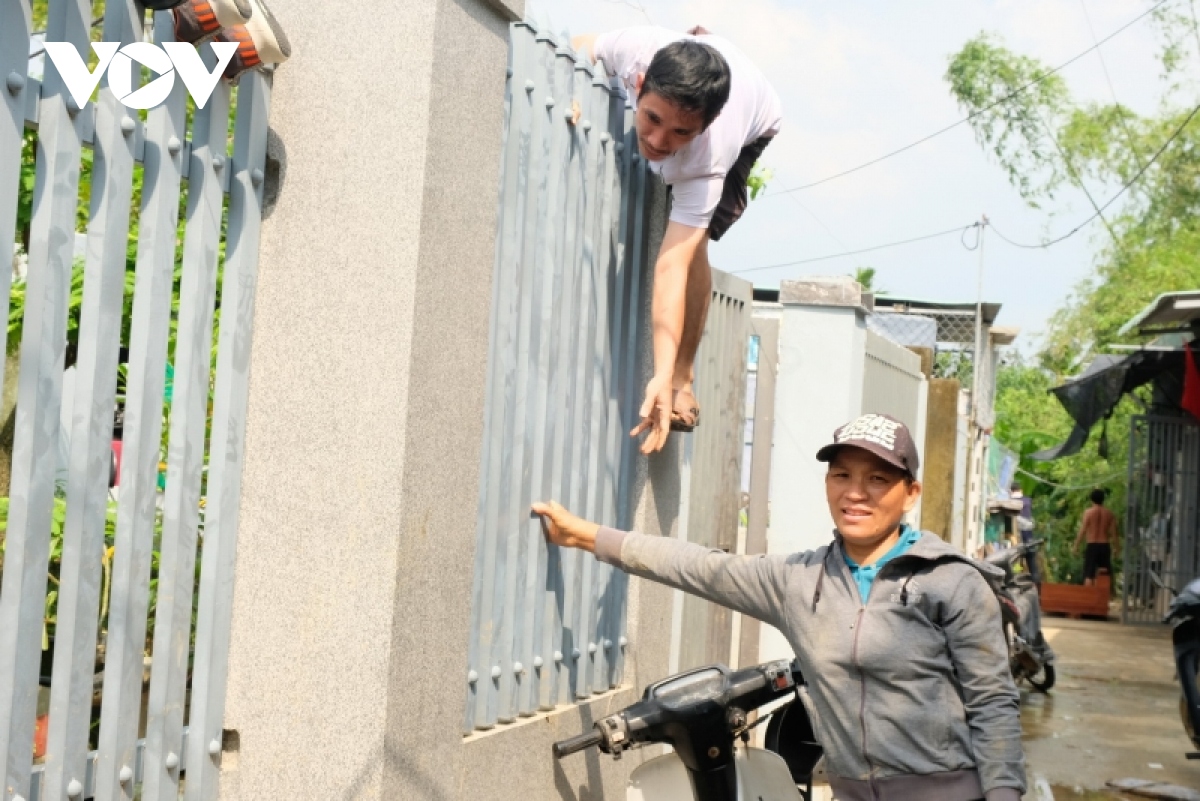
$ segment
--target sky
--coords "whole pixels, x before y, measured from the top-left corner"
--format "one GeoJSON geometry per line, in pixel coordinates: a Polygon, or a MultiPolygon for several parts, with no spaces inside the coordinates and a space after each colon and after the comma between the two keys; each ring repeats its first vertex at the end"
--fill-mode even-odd
{"type": "MultiPolygon", "coordinates": [[[[1021,327],[1020,349],[1034,353],[1050,317],[1092,271],[1104,231],[1098,220],[1061,244],[1042,250],[1017,249],[988,232],[981,252],[968,250],[956,234],[869,253],[769,269],[758,268],[839,254],[970,225],[984,215],[1011,240],[1036,243],[1069,231],[1094,212],[1081,192],[1068,192],[1037,210],[1027,206],[966,124],[855,174],[790,194],[780,192],[852,168],[917,140],[964,117],[943,78],[950,56],[983,30],[996,35],[1009,48],[1055,67],[1084,51],[1100,40],[1150,8],[1150,0],[860,0],[854,2],[759,0],[529,0],[527,14],[576,35],[649,22],[682,31],[698,23],[731,40],[752,57],[780,95],[784,108],[784,126],[761,160],[775,175],[765,194],[752,201],[744,216],[709,253],[714,266],[751,280],[759,287],[776,287],[781,279],[850,274],[858,267],[876,268],[875,287],[896,295],[949,302],[975,302],[982,268],[984,300],[1004,304],[996,324],[1021,327]]],[[[1119,102],[1145,115],[1160,110],[1163,97],[1157,29],[1148,17],[1061,72],[1073,96],[1084,101],[1119,102]],[[1106,81],[1101,54],[1112,79],[1106,81]]],[[[1101,204],[1119,187],[1092,186],[1093,194],[1101,204]]]]}

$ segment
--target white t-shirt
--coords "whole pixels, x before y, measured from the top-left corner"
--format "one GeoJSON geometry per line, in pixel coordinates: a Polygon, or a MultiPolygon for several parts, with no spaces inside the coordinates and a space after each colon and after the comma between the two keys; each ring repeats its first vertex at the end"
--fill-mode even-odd
{"type": "Polygon", "coordinates": [[[632,103],[636,106],[636,82],[640,74],[644,74],[657,51],[676,41],[691,39],[712,46],[726,59],[731,73],[730,95],[727,103],[708,129],[667,159],[648,163],[672,188],[673,204],[670,219],[690,227],[707,228],[721,197],[725,177],[736,161],[743,147],[762,137],[778,133],[783,112],[778,96],[757,67],[728,40],[713,35],[691,36],[660,27],[642,26],[615,30],[598,36],[593,44],[594,57],[603,62],[608,73],[620,79],[632,103]]]}

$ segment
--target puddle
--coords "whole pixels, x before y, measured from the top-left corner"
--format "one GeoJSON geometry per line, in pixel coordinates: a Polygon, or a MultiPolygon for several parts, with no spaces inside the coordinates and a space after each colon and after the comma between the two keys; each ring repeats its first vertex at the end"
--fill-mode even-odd
{"type": "MultiPolygon", "coordinates": [[[[1132,796],[1107,790],[1092,790],[1054,785],[1049,785],[1053,795],[1053,801],[1136,801],[1132,796]]],[[[1040,801],[1050,801],[1032,793],[1027,793],[1025,798],[1040,801]]]]}

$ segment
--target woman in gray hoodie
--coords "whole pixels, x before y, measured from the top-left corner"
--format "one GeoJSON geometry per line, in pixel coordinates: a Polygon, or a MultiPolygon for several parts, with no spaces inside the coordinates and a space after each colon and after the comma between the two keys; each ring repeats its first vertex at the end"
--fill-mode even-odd
{"type": "Polygon", "coordinates": [[[825,482],[829,508],[836,527],[830,545],[793,555],[736,556],[673,539],[613,530],[578,518],[555,502],[534,504],[554,544],[586,550],[629,573],[678,588],[780,628],[795,651],[808,684],[808,705],[838,801],[1018,801],[1025,787],[1018,695],[1009,670],[998,602],[984,574],[993,569],[967,558],[933,534],[912,529],[901,522],[920,497],[917,450],[905,425],[884,415],[866,415],[839,428],[816,458],[829,464],[825,482]]]}

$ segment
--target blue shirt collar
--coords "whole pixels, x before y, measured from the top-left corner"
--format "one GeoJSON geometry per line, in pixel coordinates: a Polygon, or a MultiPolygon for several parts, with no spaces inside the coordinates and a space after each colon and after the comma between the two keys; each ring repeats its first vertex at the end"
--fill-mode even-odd
{"type": "Polygon", "coordinates": [[[843,556],[846,563],[852,570],[872,570],[877,572],[883,565],[906,552],[920,539],[921,531],[902,523],[899,538],[892,548],[872,564],[864,567],[855,562],[843,548],[843,556]]]}

